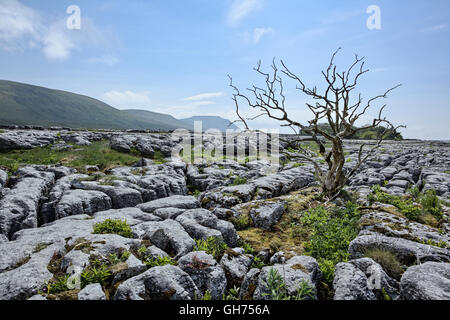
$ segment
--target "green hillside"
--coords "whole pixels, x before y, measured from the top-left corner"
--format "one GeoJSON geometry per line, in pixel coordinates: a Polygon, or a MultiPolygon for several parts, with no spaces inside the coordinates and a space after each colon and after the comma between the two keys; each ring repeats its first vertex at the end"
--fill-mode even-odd
{"type": "Polygon", "coordinates": [[[169,116],[165,117],[141,117],[136,118],[133,114],[116,109],[98,100],[85,96],[64,91],[50,89],[42,87],[9,81],[0,80],[0,125],[23,125],[60,126],[77,128],[100,129],[154,129],[169,130],[179,127],[180,123],[176,119],[169,116]],[[169,118],[173,118],[174,122],[172,125],[169,118]],[[160,118],[165,121],[157,121],[160,118]]]}
{"type": "Polygon", "coordinates": [[[194,127],[179,120],[170,115],[144,110],[132,109],[122,110],[122,111],[130,115],[135,118],[155,126],[163,126],[168,129],[179,129],[177,128],[191,129],[194,127]]]}

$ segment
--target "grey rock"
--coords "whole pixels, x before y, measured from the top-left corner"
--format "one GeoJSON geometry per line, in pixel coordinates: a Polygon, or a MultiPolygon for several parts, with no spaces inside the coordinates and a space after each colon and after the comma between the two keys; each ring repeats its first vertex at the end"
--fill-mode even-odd
{"type": "Polygon", "coordinates": [[[4,196],[0,201],[0,233],[10,238],[15,231],[27,228],[35,228],[38,224],[38,219],[37,212],[41,199],[49,190],[54,181],[55,176],[54,173],[44,172],[39,171],[31,167],[27,167],[17,170],[17,182],[14,184],[9,193],[4,196]]]}
{"type": "Polygon", "coordinates": [[[387,237],[380,234],[373,234],[371,235],[361,235],[356,238],[350,243],[348,251],[351,259],[355,259],[364,257],[364,252],[370,248],[381,248],[394,253],[403,264],[410,265],[415,263],[418,261],[423,262],[427,261],[446,262],[450,261],[450,250],[423,244],[400,238],[387,237]]]}
{"type": "Polygon", "coordinates": [[[227,280],[224,272],[222,269],[212,256],[202,251],[196,251],[187,254],[178,260],[178,266],[190,276],[199,290],[204,294],[208,290],[213,300],[220,300],[225,292],[227,285],[227,280]]]}
{"type": "Polygon", "coordinates": [[[176,254],[175,258],[177,259],[191,251],[195,244],[195,242],[178,222],[170,219],[159,222],[145,222],[133,227],[134,233],[140,238],[150,240],[154,245],[167,252],[173,252],[176,254]]]}
{"type": "Polygon", "coordinates": [[[408,268],[401,278],[401,294],[404,299],[409,300],[450,300],[450,263],[425,262],[426,263],[408,268]]]}
{"type": "Polygon", "coordinates": [[[191,196],[184,196],[177,195],[155,200],[142,204],[138,206],[143,211],[151,213],[157,209],[164,208],[171,208],[188,209],[199,208],[200,204],[196,198],[191,196]]]}
{"type": "Polygon", "coordinates": [[[388,276],[379,264],[369,258],[360,258],[362,259],[351,260],[347,263],[341,263],[336,266],[335,277],[333,282],[333,286],[335,291],[334,300],[385,300],[386,293],[391,300],[397,300],[400,292],[400,287],[398,282],[388,276]]]}
{"type": "Polygon", "coordinates": [[[335,268],[335,274],[333,282],[334,296],[334,300],[376,300],[375,294],[369,289],[366,275],[354,265],[349,263],[338,263],[335,268]]]}
{"type": "Polygon", "coordinates": [[[239,295],[240,299],[245,300],[251,300],[253,299],[254,291],[255,291],[258,284],[259,277],[260,273],[260,269],[254,268],[252,268],[245,276],[242,282],[242,285],[239,291],[239,295]]]}
{"type": "Polygon", "coordinates": [[[156,300],[191,300],[199,296],[199,291],[194,282],[189,275],[178,267],[170,265],[163,266],[158,266],[150,269],[138,276],[128,279],[119,286],[114,297],[115,300],[143,300],[147,299],[156,300]]]}
{"type": "Polygon", "coordinates": [[[68,190],[62,197],[56,206],[55,210],[56,214],[56,218],[59,219],[71,215],[78,215],[83,214],[92,215],[97,212],[102,211],[108,210],[112,208],[112,202],[110,197],[104,193],[99,191],[77,190],[68,190]]]}
{"type": "Polygon", "coordinates": [[[106,297],[104,293],[100,284],[98,283],[94,283],[96,284],[89,284],[78,293],[78,300],[106,300],[106,297]]]}
{"type": "Polygon", "coordinates": [[[226,275],[229,287],[235,286],[240,287],[244,278],[249,270],[253,262],[253,258],[243,254],[227,254],[226,252],[220,261],[220,264],[224,270],[226,275]]]}
{"type": "Polygon", "coordinates": [[[272,226],[278,222],[285,210],[286,204],[285,200],[280,202],[266,203],[256,208],[250,209],[250,215],[256,227],[258,227],[268,231],[272,226]]]}

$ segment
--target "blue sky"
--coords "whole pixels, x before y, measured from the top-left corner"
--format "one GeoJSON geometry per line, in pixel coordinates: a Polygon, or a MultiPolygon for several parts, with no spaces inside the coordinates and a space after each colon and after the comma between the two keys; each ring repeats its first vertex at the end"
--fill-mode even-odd
{"type": "MultiPolygon", "coordinates": [[[[251,70],[261,58],[263,67],[268,67],[274,57],[284,60],[288,66],[312,86],[322,84],[321,72],[327,65],[333,51],[342,46],[337,62],[338,68],[346,68],[356,53],[367,58],[366,66],[371,70],[362,80],[360,90],[365,98],[376,95],[399,83],[404,85],[390,94],[387,103],[386,115],[397,124],[404,123],[409,127],[402,131],[407,138],[449,139],[450,102],[447,96],[450,88],[450,0],[411,1],[401,0],[392,1],[362,0],[349,1],[199,0],[122,1],[72,0],[0,0],[0,78],[65,90],[91,96],[119,108],[139,108],[171,114],[178,118],[194,115],[218,115],[234,120],[234,112],[227,74],[232,75],[236,84],[243,89],[261,79],[251,70]],[[68,30],[65,24],[69,15],[65,10],[71,5],[77,5],[81,10],[81,30],[68,30]],[[381,30],[369,30],[365,23],[370,16],[365,10],[371,5],[377,5],[381,11],[381,30]]],[[[303,103],[309,101],[295,91],[295,83],[286,83],[288,112],[291,116],[304,122],[312,117],[303,103]]],[[[253,125],[266,128],[276,127],[276,122],[259,120],[253,125]]]]}

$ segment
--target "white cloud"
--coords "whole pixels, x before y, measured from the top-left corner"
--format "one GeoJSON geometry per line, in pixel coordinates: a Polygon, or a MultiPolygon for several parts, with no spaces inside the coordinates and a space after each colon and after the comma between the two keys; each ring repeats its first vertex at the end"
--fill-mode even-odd
{"type": "Polygon", "coordinates": [[[50,26],[43,39],[43,51],[46,57],[50,59],[60,60],[64,60],[69,58],[72,49],[77,48],[73,40],[68,33],[69,30],[65,28],[65,21],[61,21],[51,26],[50,26]]]}
{"type": "Polygon", "coordinates": [[[0,13],[0,48],[10,51],[29,48],[40,49],[48,59],[60,60],[64,60],[69,58],[73,50],[81,50],[81,45],[89,45],[97,47],[111,45],[111,35],[97,28],[89,18],[83,17],[82,29],[78,30],[69,30],[66,25],[66,16],[62,19],[48,22],[48,18],[44,21],[39,13],[31,7],[24,5],[17,0],[1,0],[0,13]]]}
{"type": "Polygon", "coordinates": [[[227,17],[227,21],[230,26],[237,26],[242,20],[244,18],[253,11],[261,7],[263,2],[260,0],[234,0],[232,5],[228,12],[227,17]]]}
{"type": "Polygon", "coordinates": [[[193,101],[204,100],[222,96],[225,94],[222,92],[215,92],[213,93],[204,93],[189,97],[182,99],[185,101],[193,101]]]}
{"type": "Polygon", "coordinates": [[[10,50],[14,50],[21,46],[19,40],[23,40],[28,37],[34,39],[38,38],[38,35],[41,28],[40,17],[33,9],[22,4],[16,0],[3,0],[0,7],[0,45],[3,49],[10,50]]]}
{"type": "Polygon", "coordinates": [[[134,92],[129,90],[123,91],[117,91],[113,90],[103,94],[102,99],[106,103],[111,105],[111,106],[123,109],[127,108],[148,107],[151,105],[151,101],[148,95],[148,92],[134,92]]]}
{"type": "Polygon", "coordinates": [[[119,63],[119,59],[117,57],[110,55],[106,55],[98,57],[93,57],[86,60],[86,62],[96,64],[104,64],[110,66],[114,65],[118,63],[119,63]]]}
{"type": "Polygon", "coordinates": [[[212,105],[216,104],[216,102],[210,101],[197,101],[190,103],[187,105],[199,106],[212,105]]]}
{"type": "Polygon", "coordinates": [[[269,34],[273,32],[273,29],[269,27],[267,28],[255,28],[253,32],[253,41],[256,45],[258,43],[265,34],[269,34]]]}
{"type": "Polygon", "coordinates": [[[421,30],[421,32],[426,33],[439,31],[444,29],[447,28],[448,25],[446,24],[440,24],[438,25],[437,25],[425,28],[421,30]]]}

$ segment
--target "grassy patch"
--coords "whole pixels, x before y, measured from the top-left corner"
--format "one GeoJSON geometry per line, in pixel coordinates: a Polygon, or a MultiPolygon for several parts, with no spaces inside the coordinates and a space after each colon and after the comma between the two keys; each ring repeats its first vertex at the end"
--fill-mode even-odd
{"type": "Polygon", "coordinates": [[[177,263],[176,261],[169,257],[163,257],[159,256],[155,258],[153,257],[146,258],[144,261],[145,264],[150,268],[157,266],[172,265],[176,265],[177,263]]]}
{"type": "Polygon", "coordinates": [[[93,234],[117,234],[124,237],[129,238],[133,237],[132,236],[132,232],[131,228],[126,221],[127,220],[123,221],[118,219],[107,219],[102,222],[96,223],[93,228],[94,230],[93,234]]]}
{"type": "Polygon", "coordinates": [[[234,180],[232,184],[233,186],[245,184],[247,183],[247,179],[245,178],[244,178],[237,176],[234,180]]]}
{"type": "Polygon", "coordinates": [[[409,189],[409,196],[400,196],[392,195],[382,191],[380,186],[376,185],[372,187],[372,192],[368,198],[370,202],[379,202],[389,204],[395,206],[407,219],[415,221],[421,221],[427,223],[436,224],[436,222],[442,218],[442,206],[441,202],[437,196],[435,190],[428,190],[424,193],[419,192],[418,188],[413,188],[409,189]],[[435,218],[435,220],[429,217],[431,216],[435,218]]]}
{"type": "Polygon", "coordinates": [[[50,146],[36,148],[28,150],[16,150],[0,153],[0,167],[5,168],[11,172],[15,172],[20,166],[33,164],[52,165],[61,164],[66,166],[75,168],[83,173],[85,165],[97,165],[102,171],[113,167],[122,166],[127,166],[137,162],[140,158],[133,155],[119,152],[111,149],[107,140],[102,141],[94,142],[88,146],[77,146],[70,150],[62,151],[52,150],[50,146]]]}
{"type": "MultiPolygon", "coordinates": [[[[277,198],[277,200],[285,200],[287,203],[287,209],[277,224],[273,226],[271,231],[267,231],[257,228],[252,227],[244,228],[238,232],[241,238],[250,244],[257,252],[265,249],[270,249],[272,254],[280,250],[287,252],[290,251],[300,255],[304,253],[303,243],[309,239],[310,231],[300,224],[300,220],[304,210],[316,204],[314,200],[319,191],[317,188],[307,188],[307,189],[293,192],[288,195],[277,198]]],[[[241,212],[242,215],[247,212],[241,212]]],[[[264,201],[270,201],[270,199],[264,201]]]]}
{"type": "Polygon", "coordinates": [[[204,251],[209,254],[213,256],[218,262],[223,255],[228,247],[224,242],[214,237],[210,237],[209,239],[203,240],[204,239],[195,240],[196,244],[193,250],[194,251],[204,251]]]}
{"type": "Polygon", "coordinates": [[[367,249],[364,253],[365,256],[371,258],[383,267],[383,269],[387,274],[395,279],[400,280],[401,276],[405,270],[402,266],[397,256],[392,252],[382,248],[376,247],[367,249]]]}

